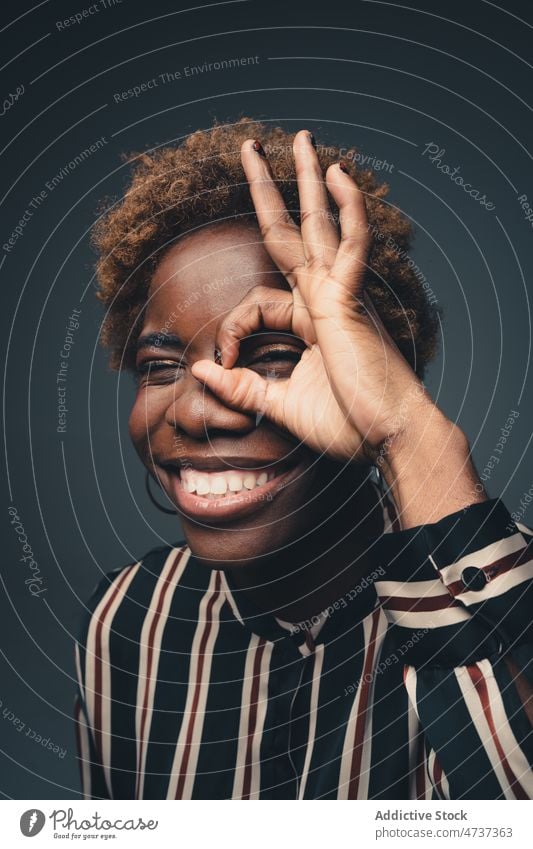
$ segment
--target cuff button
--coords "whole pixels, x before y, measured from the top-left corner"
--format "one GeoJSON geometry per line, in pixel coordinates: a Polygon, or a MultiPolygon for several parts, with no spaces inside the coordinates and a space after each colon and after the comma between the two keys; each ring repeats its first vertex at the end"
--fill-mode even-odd
{"type": "Polygon", "coordinates": [[[480,591],[486,586],[488,579],[484,571],[475,567],[468,567],[463,570],[461,577],[461,581],[467,590],[476,591],[480,591]]]}

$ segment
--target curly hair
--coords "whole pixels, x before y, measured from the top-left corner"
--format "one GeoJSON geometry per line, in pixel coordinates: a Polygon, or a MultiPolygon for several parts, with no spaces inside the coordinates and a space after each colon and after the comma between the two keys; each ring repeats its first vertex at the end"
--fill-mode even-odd
{"type": "MultiPolygon", "coordinates": [[[[178,146],[166,147],[128,157],[134,168],[130,186],[121,201],[108,206],[94,226],[93,243],[98,253],[97,274],[99,285],[97,296],[107,308],[101,334],[102,343],[110,350],[110,366],[117,369],[134,367],[136,341],[141,329],[140,316],[147,299],[150,282],[157,264],[176,239],[196,228],[225,219],[257,220],[240,157],[241,142],[250,137],[259,138],[268,157],[276,183],[294,220],[299,224],[299,204],[292,145],[294,134],[245,117],[231,124],[214,123],[211,129],[194,131],[178,146]]],[[[318,145],[317,151],[323,172],[341,159],[350,164],[350,172],[365,195],[372,243],[364,284],[385,326],[405,357],[421,378],[436,349],[438,332],[438,310],[428,297],[428,283],[408,255],[412,237],[411,224],[395,206],[383,200],[389,190],[387,185],[377,183],[374,172],[355,168],[356,149],[343,150],[342,157],[338,147],[318,145]]],[[[337,205],[330,199],[333,217],[338,216],[337,205]]]]}

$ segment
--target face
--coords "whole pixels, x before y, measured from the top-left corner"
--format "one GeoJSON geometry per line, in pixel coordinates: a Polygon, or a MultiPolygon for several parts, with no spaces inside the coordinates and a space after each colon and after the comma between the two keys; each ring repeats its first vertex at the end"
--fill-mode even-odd
{"type": "MultiPolygon", "coordinates": [[[[259,231],[253,224],[230,223],[210,226],[179,240],[163,257],[152,279],[137,351],[137,394],[130,418],[130,435],[141,459],[166,492],[181,517],[186,539],[196,557],[216,568],[243,566],[260,558],[266,558],[302,537],[319,522],[327,498],[331,510],[331,491],[320,494],[334,470],[329,461],[317,457],[287,433],[274,428],[266,419],[229,409],[191,375],[191,366],[197,359],[214,359],[216,331],[220,320],[256,285],[290,288],[264,248],[259,231]]],[[[305,347],[297,337],[263,330],[242,341],[238,365],[253,369],[268,379],[288,378],[305,347]]]]}

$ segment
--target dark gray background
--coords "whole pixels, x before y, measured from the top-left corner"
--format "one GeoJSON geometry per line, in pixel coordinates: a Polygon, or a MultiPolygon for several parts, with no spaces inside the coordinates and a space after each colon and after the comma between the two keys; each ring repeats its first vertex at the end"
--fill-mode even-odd
{"type": "Polygon", "coordinates": [[[512,408],[520,413],[488,486],[491,495],[502,494],[512,512],[533,482],[529,372],[531,312],[527,293],[532,272],[531,229],[516,198],[525,192],[531,199],[531,44],[533,16],[528,2],[432,2],[412,0],[416,6],[352,0],[343,3],[229,2],[188,10],[184,2],[123,0],[60,32],[55,22],[91,5],[83,0],[4,5],[2,100],[22,84],[26,93],[2,116],[2,245],[36,193],[79,152],[103,135],[107,144],[65,178],[36,211],[11,253],[0,250],[5,354],[4,431],[10,486],[5,487],[0,673],[1,794],[14,798],[77,798],[79,787],[71,713],[74,695],[72,642],[84,603],[101,573],[129,562],[163,540],[179,539],[177,522],[156,512],[144,494],[142,470],[127,440],[126,419],[133,392],[129,378],[110,373],[97,343],[101,312],[94,299],[93,260],[87,236],[102,197],[121,195],[128,175],[119,154],[176,141],[194,129],[210,126],[214,118],[232,121],[242,114],[280,123],[288,129],[310,128],[321,143],[352,144],[395,165],[391,173],[382,173],[391,187],[390,197],[419,227],[414,257],[435,291],[445,319],[441,351],[426,381],[444,410],[469,433],[478,467],[484,467],[512,408]],[[192,63],[258,55],[260,63],[160,85],[136,99],[115,104],[113,94],[192,63]],[[56,376],[66,321],[74,306],[83,310],[69,366],[67,433],[57,434],[56,376]],[[23,582],[28,573],[6,511],[16,505],[48,590],[40,599],[32,598],[23,582]],[[444,158],[496,205],[489,213],[420,155],[429,141],[447,150],[444,158]],[[16,730],[10,715],[68,751],[63,760],[16,730]]]}

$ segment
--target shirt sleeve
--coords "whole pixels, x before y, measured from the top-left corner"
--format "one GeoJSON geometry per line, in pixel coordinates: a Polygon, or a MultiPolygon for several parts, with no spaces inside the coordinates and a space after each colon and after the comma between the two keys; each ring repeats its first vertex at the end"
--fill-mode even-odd
{"type": "Polygon", "coordinates": [[[395,627],[400,642],[409,649],[405,654],[404,680],[410,702],[418,716],[425,739],[425,772],[434,793],[442,798],[533,799],[533,731],[516,678],[533,683],[533,532],[515,523],[499,498],[470,506],[433,524],[382,535],[374,550],[381,569],[376,591],[390,624],[395,627]],[[512,656],[513,676],[506,660],[512,656]]]}

